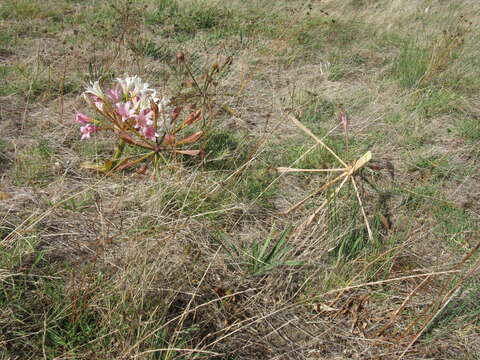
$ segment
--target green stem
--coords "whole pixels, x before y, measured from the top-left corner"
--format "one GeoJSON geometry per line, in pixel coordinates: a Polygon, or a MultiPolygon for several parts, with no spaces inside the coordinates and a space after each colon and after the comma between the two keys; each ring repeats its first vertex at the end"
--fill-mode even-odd
{"type": "Polygon", "coordinates": [[[120,139],[118,144],[117,144],[112,160],[113,160],[113,164],[115,167],[115,165],[118,161],[122,155],[126,144],[124,140],[122,139],[120,139]]]}

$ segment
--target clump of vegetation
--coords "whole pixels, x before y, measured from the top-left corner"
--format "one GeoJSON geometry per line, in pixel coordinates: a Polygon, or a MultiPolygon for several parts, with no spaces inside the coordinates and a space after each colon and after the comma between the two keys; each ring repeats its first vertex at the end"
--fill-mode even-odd
{"type": "Polygon", "coordinates": [[[104,171],[121,170],[144,162],[151,163],[156,169],[162,160],[161,152],[169,152],[174,154],[199,155],[201,150],[185,150],[181,147],[198,141],[203,134],[202,130],[185,137],[181,137],[180,132],[201,119],[200,111],[191,112],[181,123],[176,124],[182,109],[180,106],[173,107],[170,100],[164,97],[160,96],[138,77],[134,76],[123,79],[118,79],[116,86],[104,92],[97,81],[87,88],[84,97],[89,104],[100,117],[96,118],[77,112],[74,120],[81,125],[82,139],[89,139],[93,133],[103,130],[112,131],[120,139],[113,158],[102,165],[84,164],[84,166],[104,171]],[[126,144],[147,150],[147,152],[134,157],[121,158],[126,144]]]}
{"type": "Polygon", "coordinates": [[[272,242],[273,238],[273,228],[269,235],[262,241],[254,239],[251,244],[250,248],[241,248],[237,245],[227,236],[223,233],[220,233],[218,241],[226,252],[232,259],[235,265],[242,267],[249,273],[254,276],[262,275],[269,271],[281,266],[300,266],[302,262],[290,259],[286,259],[288,255],[293,249],[293,245],[288,245],[287,240],[288,236],[291,231],[291,227],[288,227],[278,235],[278,239],[272,242]]]}
{"type": "Polygon", "coordinates": [[[189,6],[185,6],[180,2],[176,0],[162,0],[157,2],[153,12],[148,15],[146,19],[148,24],[163,25],[172,25],[175,36],[192,36],[198,31],[215,29],[228,27],[228,23],[232,21],[232,17],[229,11],[221,7],[213,5],[206,5],[198,2],[194,2],[189,6]]]}
{"type": "Polygon", "coordinates": [[[402,42],[399,54],[394,63],[394,74],[399,80],[401,85],[407,87],[412,87],[425,88],[434,80],[447,70],[448,65],[452,63],[456,53],[461,50],[467,35],[471,31],[472,22],[460,16],[458,23],[455,27],[443,30],[434,43],[432,49],[428,50],[417,41],[409,40],[402,42]]]}

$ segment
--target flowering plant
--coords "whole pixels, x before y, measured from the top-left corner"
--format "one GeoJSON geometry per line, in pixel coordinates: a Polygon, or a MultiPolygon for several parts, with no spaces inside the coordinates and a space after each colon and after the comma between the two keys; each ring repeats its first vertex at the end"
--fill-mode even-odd
{"type": "Polygon", "coordinates": [[[114,86],[104,91],[97,80],[86,88],[83,97],[97,115],[91,117],[77,111],[75,115],[75,121],[81,125],[80,130],[82,139],[88,139],[95,133],[102,130],[112,131],[118,136],[119,141],[112,160],[106,162],[102,165],[83,163],[84,167],[96,169],[101,171],[120,170],[145,162],[144,171],[150,162],[157,166],[162,157],[160,152],[168,152],[194,156],[201,155],[201,150],[184,149],[184,146],[198,141],[203,136],[203,131],[198,131],[186,137],[180,138],[179,133],[186,128],[196,122],[201,118],[200,110],[192,112],[180,123],[181,107],[172,105],[170,100],[164,96],[160,96],[137,76],[123,78],[118,78],[114,86]],[[136,157],[121,158],[126,144],[145,149],[146,153],[136,157]]]}

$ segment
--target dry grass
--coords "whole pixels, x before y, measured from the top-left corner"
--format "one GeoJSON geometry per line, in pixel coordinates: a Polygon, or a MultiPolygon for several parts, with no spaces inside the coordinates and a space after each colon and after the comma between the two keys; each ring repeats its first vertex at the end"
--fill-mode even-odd
{"type": "Polygon", "coordinates": [[[478,2],[395,1],[384,4],[368,0],[310,2],[172,1],[6,1],[0,8],[0,359],[477,359],[480,352],[479,263],[479,141],[478,58],[478,2]],[[79,96],[86,82],[100,78],[105,81],[124,74],[137,74],[168,94],[197,102],[214,126],[205,145],[206,160],[171,159],[155,177],[127,171],[105,175],[80,169],[81,162],[105,160],[111,155],[112,139],[105,135],[81,142],[71,115],[83,106],[79,96]],[[292,114],[349,165],[371,150],[372,160],[355,174],[355,182],[337,191],[323,187],[336,173],[279,171],[275,169],[330,169],[340,167],[333,155],[304,134],[284,114],[292,114]],[[183,51],[194,75],[201,79],[203,68],[232,57],[232,66],[206,97],[195,98],[189,76],[173,61],[176,51],[183,51]],[[473,24],[457,38],[453,29],[463,26],[462,13],[473,24]],[[323,189],[290,214],[287,210],[319,188],[323,189]],[[348,115],[348,129],[343,129],[338,108],[348,115]],[[291,226],[303,231],[284,232],[291,226]]]}

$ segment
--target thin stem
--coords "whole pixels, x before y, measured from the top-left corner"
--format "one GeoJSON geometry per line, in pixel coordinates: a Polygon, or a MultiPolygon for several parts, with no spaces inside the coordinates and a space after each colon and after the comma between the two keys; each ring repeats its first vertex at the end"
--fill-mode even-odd
{"type": "Polygon", "coordinates": [[[314,139],[320,144],[336,158],[342,165],[346,167],[348,166],[345,161],[344,161],[329,147],[320,139],[315,135],[297,119],[293,116],[289,114],[290,119],[301,129],[310,136],[314,139]]]}
{"type": "Polygon", "coordinates": [[[355,180],[353,176],[351,176],[352,183],[354,187],[355,191],[359,204],[361,208],[362,215],[363,215],[367,230],[370,242],[371,241],[373,240],[373,237],[371,229],[365,212],[361,198],[359,194],[358,188],[356,184],[355,180]]]}
{"type": "Polygon", "coordinates": [[[323,208],[338,194],[348,179],[348,177],[345,177],[343,181],[341,182],[339,186],[337,186],[333,193],[330,194],[327,199],[323,202],[319,208],[317,208],[313,214],[309,216],[304,226],[305,227],[309,226],[314,219],[323,208]]]}
{"type": "Polygon", "coordinates": [[[322,169],[306,169],[292,168],[282,167],[278,167],[277,170],[278,171],[281,173],[298,172],[345,172],[345,169],[343,168],[322,169]]]}
{"type": "Polygon", "coordinates": [[[126,142],[122,139],[120,139],[113,156],[112,160],[113,160],[115,164],[120,158],[123,153],[125,146],[126,142]]]}
{"type": "Polygon", "coordinates": [[[296,204],[289,208],[286,212],[287,214],[296,209],[302,205],[308,200],[314,196],[325,190],[339,181],[348,175],[348,171],[345,171],[345,172],[335,178],[331,181],[325,184],[316,191],[305,198],[296,204]]]}

